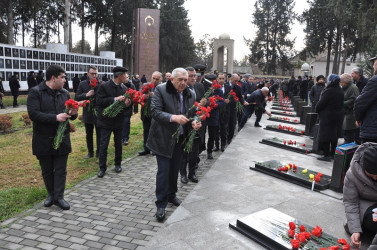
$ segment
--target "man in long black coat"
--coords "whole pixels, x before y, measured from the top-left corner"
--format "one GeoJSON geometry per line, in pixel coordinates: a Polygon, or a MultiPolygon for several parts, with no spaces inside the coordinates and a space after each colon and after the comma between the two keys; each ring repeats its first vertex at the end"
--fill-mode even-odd
{"type": "Polygon", "coordinates": [[[83,121],[85,126],[86,138],[88,153],[84,158],[87,159],[94,157],[93,134],[95,128],[96,134],[96,157],[100,156],[99,155],[100,149],[100,138],[101,134],[100,130],[97,125],[97,118],[95,114],[96,110],[96,93],[98,90],[98,86],[102,82],[97,78],[98,74],[98,69],[94,66],[90,66],[88,69],[88,79],[83,81],[79,84],[75,98],[76,101],[90,100],[91,98],[92,103],[83,108],[83,121]],[[97,79],[97,87],[93,89],[89,84],[90,84],[93,79],[97,79]],[[90,106],[91,110],[88,110],[90,106]]]}
{"type": "Polygon", "coordinates": [[[131,100],[123,96],[127,90],[127,88],[123,83],[125,82],[127,69],[123,67],[116,66],[113,70],[114,75],[114,79],[100,85],[97,94],[96,101],[98,108],[97,126],[101,129],[101,137],[99,159],[99,171],[96,175],[100,178],[104,177],[107,167],[107,152],[112,132],[114,135],[115,157],[114,163],[115,165],[115,172],[120,173],[122,170],[121,166],[122,154],[122,143],[121,141],[125,110],[124,109],[113,118],[107,117],[103,114],[104,109],[108,107],[115,102],[125,102],[126,107],[130,106],[131,100]]]}
{"type": "Polygon", "coordinates": [[[59,66],[55,65],[51,65],[46,71],[46,80],[29,91],[27,102],[27,108],[30,118],[33,122],[33,128],[32,151],[39,161],[41,167],[43,179],[48,193],[48,196],[44,203],[44,207],[49,207],[54,204],[65,210],[70,209],[70,205],[64,199],[64,193],[67,170],[67,163],[68,155],[71,151],[71,146],[69,130],[69,126],[66,127],[60,147],[56,150],[53,147],[53,141],[56,134],[59,123],[64,122],[68,119],[76,119],[77,115],[77,110],[71,110],[69,114],[65,113],[65,103],[70,97],[69,93],[63,88],[65,80],[65,70],[59,66]]]}
{"type": "MultiPolygon", "coordinates": [[[[220,110],[220,118],[219,129],[216,134],[215,137],[215,147],[214,152],[215,152],[221,149],[223,153],[225,149],[228,132],[228,128],[230,113],[231,110],[225,106],[220,110]]],[[[223,73],[219,73],[216,80],[222,86],[221,91],[223,93],[225,105],[230,105],[230,100],[226,98],[229,97],[232,88],[229,85],[225,84],[225,74],[223,73]]]]}
{"type": "Polygon", "coordinates": [[[13,98],[13,107],[18,107],[17,99],[19,95],[19,90],[20,86],[18,76],[19,76],[18,73],[15,73],[10,79],[9,84],[13,98]]]}
{"type": "MultiPolygon", "coordinates": [[[[227,140],[228,144],[230,144],[234,136],[236,126],[237,122],[237,110],[236,106],[237,104],[233,99],[226,105],[226,109],[228,109],[229,115],[228,129],[227,140]]],[[[236,94],[241,104],[244,105],[244,100],[242,96],[242,90],[240,86],[238,84],[240,78],[238,74],[233,74],[229,82],[231,87],[236,94]]]]}
{"type": "Polygon", "coordinates": [[[35,78],[34,71],[30,71],[29,74],[28,79],[27,77],[28,91],[30,91],[30,89],[37,85],[36,76],[35,78]]]}
{"type": "Polygon", "coordinates": [[[77,93],[78,87],[80,83],[80,78],[79,80],[78,74],[74,74],[76,75],[72,78],[72,82],[73,88],[74,93],[77,93]]]}

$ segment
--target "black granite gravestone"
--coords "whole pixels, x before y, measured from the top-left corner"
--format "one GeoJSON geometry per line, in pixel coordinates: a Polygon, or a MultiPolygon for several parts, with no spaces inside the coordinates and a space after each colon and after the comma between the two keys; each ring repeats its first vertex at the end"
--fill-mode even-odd
{"type": "Polygon", "coordinates": [[[296,112],[289,111],[283,110],[272,110],[271,113],[272,114],[287,116],[291,117],[295,117],[297,116],[296,112]]]}
{"type": "Polygon", "coordinates": [[[311,112],[311,106],[302,106],[301,110],[300,119],[301,124],[305,124],[306,120],[307,113],[311,112]]]}
{"type": "Polygon", "coordinates": [[[297,166],[295,164],[282,162],[281,161],[271,160],[272,161],[261,162],[257,162],[254,168],[250,167],[251,170],[254,170],[268,174],[278,178],[283,179],[308,188],[312,188],[313,182],[314,180],[314,190],[323,190],[328,189],[330,185],[331,177],[320,173],[318,174],[321,175],[320,180],[316,181],[313,179],[309,179],[312,174],[314,178],[318,173],[309,169],[297,166]],[[282,170],[283,168],[289,166],[289,170],[282,170]]]}
{"type": "Polygon", "coordinates": [[[320,153],[321,149],[319,147],[318,134],[319,136],[319,125],[318,123],[314,125],[313,132],[314,130],[313,135],[314,139],[313,140],[313,147],[312,149],[314,153],[320,153]]]}
{"type": "Polygon", "coordinates": [[[302,109],[302,107],[306,105],[306,102],[304,101],[300,101],[296,102],[298,103],[296,111],[298,116],[301,117],[302,109]]]}
{"type": "Polygon", "coordinates": [[[295,110],[292,108],[286,107],[273,105],[272,107],[271,105],[271,109],[274,110],[280,110],[292,112],[295,110]]]}
{"type": "Polygon", "coordinates": [[[300,153],[307,154],[311,153],[312,151],[312,145],[308,145],[305,143],[299,142],[295,140],[289,139],[285,139],[275,137],[271,138],[262,139],[260,143],[269,145],[281,148],[300,153]]]}
{"type": "Polygon", "coordinates": [[[306,131],[297,128],[285,125],[280,124],[278,125],[267,125],[265,129],[288,134],[300,136],[304,134],[305,132],[306,131]]]}
{"type": "Polygon", "coordinates": [[[268,118],[268,120],[273,121],[281,122],[285,123],[294,124],[298,124],[300,123],[299,119],[295,118],[286,117],[278,116],[272,116],[268,118]]]}
{"type": "MultiPolygon", "coordinates": [[[[292,222],[296,225],[295,233],[296,235],[300,232],[299,228],[302,224],[305,228],[307,232],[313,232],[313,226],[308,225],[296,219],[273,208],[268,208],[236,220],[236,224],[229,224],[229,227],[237,231],[268,249],[275,250],[292,250],[291,238],[287,235],[290,228],[289,223],[292,222]]],[[[312,236],[301,245],[299,249],[304,249],[304,250],[325,248],[326,249],[331,246],[339,246],[342,250],[342,245],[338,243],[338,239],[322,231],[319,237],[312,236]]],[[[354,249],[352,246],[350,249],[354,249]]]]}
{"type": "Polygon", "coordinates": [[[332,177],[330,185],[330,189],[331,189],[337,192],[343,192],[343,187],[345,175],[350,166],[350,163],[355,152],[358,148],[360,146],[354,143],[350,143],[348,144],[341,145],[336,148],[336,151],[334,156],[334,160],[332,172],[332,177]]]}
{"type": "Polygon", "coordinates": [[[313,136],[314,132],[313,128],[317,121],[318,115],[317,113],[307,113],[306,117],[305,128],[305,135],[312,136],[313,136]]]}

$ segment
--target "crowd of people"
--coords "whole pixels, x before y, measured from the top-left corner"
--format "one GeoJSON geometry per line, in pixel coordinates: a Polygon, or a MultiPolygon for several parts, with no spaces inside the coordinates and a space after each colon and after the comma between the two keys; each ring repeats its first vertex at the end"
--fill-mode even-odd
{"type": "MultiPolygon", "coordinates": [[[[168,203],[179,206],[181,202],[176,195],[178,176],[183,184],[187,184],[189,180],[195,183],[199,181],[195,173],[200,160],[199,155],[202,151],[207,151],[207,159],[213,159],[212,153],[220,150],[224,152],[227,145],[231,143],[236,131],[240,131],[254,112],[256,116],[254,127],[261,127],[260,121],[263,114],[272,115],[266,108],[266,102],[277,96],[279,90],[287,97],[299,96],[312,106],[312,111],[319,113],[319,142],[324,154],[319,160],[332,161],[339,137],[343,136],[345,143],[355,142],[359,144],[368,142],[372,149],[377,141],[377,103],[376,78],[365,79],[361,68],[354,68],[351,74],[331,75],[326,79],[323,75],[316,76],[316,83],[309,77],[279,81],[272,79],[260,78],[249,75],[229,74],[217,72],[204,75],[206,68],[201,64],[193,67],[178,68],[164,74],[157,71],[152,73],[150,82],[146,82],[145,74],[140,80],[137,74],[130,78],[126,68],[117,66],[113,70],[113,79],[99,79],[97,67],[89,67],[86,76],[79,81],[74,78],[75,101],[90,100],[90,104],[83,109],[83,120],[86,133],[87,155],[83,158],[99,157],[98,178],[103,178],[107,170],[107,152],[111,135],[114,135],[115,159],[115,172],[121,172],[122,148],[130,142],[130,116],[139,112],[138,104],[124,94],[130,89],[142,92],[144,102],[140,111],[143,128],[143,149],[138,155],[143,156],[153,153],[156,157],[158,168],[156,178],[156,216],[158,221],[163,221],[165,217],[165,209],[168,203]],[[104,110],[114,103],[124,103],[124,108],[114,116],[110,117],[104,114],[104,110]],[[184,141],[194,129],[196,134],[189,152],[185,148],[184,141]],[[196,118],[204,106],[209,112],[200,119],[196,118]],[[96,132],[96,150],[94,150],[93,132],[96,132]]],[[[63,199],[68,155],[71,151],[69,132],[65,131],[62,143],[58,149],[54,149],[52,141],[59,123],[77,118],[77,111],[64,112],[66,102],[70,97],[68,92],[64,87],[66,83],[65,70],[58,65],[51,65],[46,71],[46,79],[38,83],[34,74],[30,74],[30,86],[27,104],[29,115],[33,123],[33,153],[40,162],[43,179],[49,195],[43,204],[48,207],[54,204],[65,210],[70,209],[70,205],[63,199]]],[[[355,200],[356,190],[363,194],[364,190],[347,187],[358,178],[353,169],[364,167],[366,178],[371,178],[372,189],[377,190],[374,186],[377,178],[377,171],[372,168],[374,155],[361,162],[354,160],[345,182],[345,194],[352,198],[344,199],[350,234],[356,245],[361,234],[360,223],[355,222],[356,215],[350,216],[350,211],[354,212],[355,200]]],[[[377,73],[377,58],[373,58],[375,73],[377,73]]],[[[359,213],[359,218],[364,218],[364,210],[359,213]]],[[[373,201],[377,202],[377,198],[372,195],[373,201]]],[[[364,151],[360,151],[361,159],[364,151]]],[[[363,195],[357,194],[361,200],[363,195]]]]}

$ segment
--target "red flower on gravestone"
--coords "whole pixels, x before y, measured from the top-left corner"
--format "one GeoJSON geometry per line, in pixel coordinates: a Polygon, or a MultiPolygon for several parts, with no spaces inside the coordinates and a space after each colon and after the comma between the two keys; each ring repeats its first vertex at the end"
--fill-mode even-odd
{"type": "Polygon", "coordinates": [[[343,244],[342,250],[350,250],[350,245],[348,244],[344,245],[343,244]]]}
{"type": "Polygon", "coordinates": [[[335,246],[330,246],[329,245],[328,250],[339,250],[339,246],[337,245],[335,246]]]}
{"type": "Polygon", "coordinates": [[[323,176],[323,174],[319,172],[316,174],[321,177],[323,176]]]}
{"type": "Polygon", "coordinates": [[[304,147],[307,145],[304,143],[301,145],[304,147]]]}
{"type": "Polygon", "coordinates": [[[318,182],[320,182],[321,177],[317,175],[315,177],[315,181],[318,182]]]}
{"type": "Polygon", "coordinates": [[[295,230],[293,229],[289,229],[288,232],[289,237],[293,238],[295,234],[295,230]]]}
{"type": "Polygon", "coordinates": [[[298,240],[292,239],[291,240],[292,248],[294,249],[298,249],[300,246],[300,242],[298,240]]]}
{"type": "Polygon", "coordinates": [[[300,232],[302,233],[296,234],[296,239],[303,243],[307,242],[306,241],[306,239],[305,232],[300,232]]]}
{"type": "Polygon", "coordinates": [[[344,245],[348,244],[346,240],[343,238],[342,239],[338,239],[337,243],[340,244],[344,245]]]}
{"type": "Polygon", "coordinates": [[[301,225],[300,228],[300,232],[305,232],[306,230],[304,225],[301,225]]]}
{"type": "Polygon", "coordinates": [[[312,233],[311,231],[312,235],[313,235],[317,237],[320,237],[322,232],[322,228],[321,228],[317,225],[314,229],[313,227],[312,233]]]}
{"type": "Polygon", "coordinates": [[[285,144],[283,145],[286,145],[286,141],[282,142],[285,144]]]}
{"type": "Polygon", "coordinates": [[[305,232],[305,235],[306,239],[309,239],[311,236],[310,232],[305,232]]]}

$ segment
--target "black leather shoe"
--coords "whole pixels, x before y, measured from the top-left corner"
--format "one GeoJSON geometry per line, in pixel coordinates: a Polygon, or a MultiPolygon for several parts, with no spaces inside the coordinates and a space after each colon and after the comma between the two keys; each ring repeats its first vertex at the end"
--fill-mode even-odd
{"type": "Polygon", "coordinates": [[[159,222],[163,221],[165,217],[165,208],[157,208],[156,217],[159,222]]]}
{"type": "Polygon", "coordinates": [[[116,164],[115,168],[115,172],[117,172],[118,173],[122,171],[122,167],[121,166],[117,166],[116,164]]]}
{"type": "Polygon", "coordinates": [[[198,183],[198,179],[196,175],[194,174],[192,175],[191,175],[188,177],[192,182],[197,183],[198,183]]]}
{"type": "Polygon", "coordinates": [[[331,157],[329,156],[325,156],[321,157],[318,157],[317,160],[325,161],[330,162],[331,162],[331,157]]]}
{"type": "Polygon", "coordinates": [[[224,152],[225,151],[225,147],[223,146],[221,146],[221,152],[224,152]]]}
{"type": "Polygon", "coordinates": [[[213,151],[216,152],[220,150],[219,147],[215,147],[213,151]]]}
{"type": "Polygon", "coordinates": [[[68,202],[67,203],[64,199],[60,199],[56,201],[54,201],[54,204],[64,210],[69,210],[70,208],[70,206],[68,202]]]}
{"type": "Polygon", "coordinates": [[[149,150],[145,150],[143,151],[142,151],[138,153],[140,155],[138,156],[143,156],[151,153],[150,152],[149,150]]]}
{"type": "Polygon", "coordinates": [[[212,153],[207,153],[207,159],[214,159],[212,153]]]}
{"type": "Polygon", "coordinates": [[[172,203],[174,206],[178,206],[182,203],[181,202],[177,197],[175,197],[171,199],[168,199],[168,202],[172,203]]]}
{"type": "Polygon", "coordinates": [[[51,207],[53,204],[53,198],[50,196],[48,196],[46,200],[44,202],[44,207],[51,207]]]}
{"type": "Polygon", "coordinates": [[[255,123],[257,124],[254,124],[254,127],[262,127],[259,123],[255,123]]]}
{"type": "Polygon", "coordinates": [[[89,159],[93,157],[93,156],[94,155],[89,153],[88,155],[83,158],[85,159],[89,159]]]}
{"type": "Polygon", "coordinates": [[[99,173],[98,171],[97,175],[99,178],[103,178],[105,174],[105,171],[103,170],[99,170],[99,173]]]}
{"type": "Polygon", "coordinates": [[[188,182],[188,180],[186,176],[181,176],[181,181],[183,184],[187,184],[188,182]]]}

